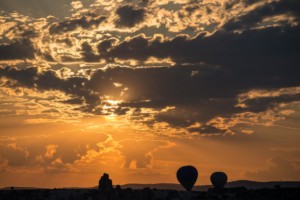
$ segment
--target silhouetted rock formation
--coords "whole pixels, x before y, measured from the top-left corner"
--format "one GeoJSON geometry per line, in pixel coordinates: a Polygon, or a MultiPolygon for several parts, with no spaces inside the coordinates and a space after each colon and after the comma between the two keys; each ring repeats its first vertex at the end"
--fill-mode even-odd
{"type": "Polygon", "coordinates": [[[113,180],[109,179],[109,175],[105,173],[104,173],[102,177],[100,178],[99,183],[98,189],[101,191],[106,192],[112,191],[113,190],[112,181],[113,180]]]}
{"type": "Polygon", "coordinates": [[[112,200],[116,199],[114,193],[112,182],[111,178],[110,180],[108,174],[104,173],[102,177],[100,178],[99,183],[98,190],[99,188],[99,193],[98,193],[96,198],[94,199],[108,200],[112,200]]]}

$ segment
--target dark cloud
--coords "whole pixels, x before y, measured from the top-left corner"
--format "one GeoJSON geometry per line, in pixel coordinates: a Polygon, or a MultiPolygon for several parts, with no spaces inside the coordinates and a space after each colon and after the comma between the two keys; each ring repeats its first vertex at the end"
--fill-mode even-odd
{"type": "Polygon", "coordinates": [[[125,5],[125,6],[120,7],[116,10],[116,14],[118,17],[117,21],[116,19],[115,22],[116,26],[121,27],[133,27],[137,24],[141,23],[144,20],[146,11],[144,9],[136,8],[133,6],[129,5],[125,5]]]}
{"type": "Polygon", "coordinates": [[[0,76],[9,78],[13,80],[17,80],[20,85],[22,86],[29,87],[33,87],[34,85],[34,80],[37,74],[37,68],[33,68],[31,67],[24,70],[17,70],[14,68],[4,67],[6,68],[1,67],[3,68],[0,68],[0,76]]]}
{"type": "Polygon", "coordinates": [[[111,39],[107,39],[100,42],[98,46],[98,50],[101,54],[105,54],[106,53],[111,49],[113,45],[116,41],[116,39],[112,38],[111,39]]]}
{"type": "Polygon", "coordinates": [[[96,62],[100,59],[104,57],[105,57],[106,60],[110,62],[113,62],[113,59],[106,56],[109,51],[113,46],[114,43],[116,43],[116,39],[114,38],[111,38],[103,40],[99,43],[98,42],[97,48],[98,52],[94,52],[91,46],[88,42],[83,43],[81,47],[82,47],[81,50],[82,59],[87,62],[96,62]],[[99,54],[100,52],[101,56],[99,54]]]}
{"type": "MultiPolygon", "coordinates": [[[[238,94],[254,89],[273,89],[287,87],[299,86],[300,83],[297,77],[290,74],[284,74],[288,68],[297,74],[297,68],[284,65],[275,70],[270,70],[263,72],[264,69],[276,67],[272,65],[268,65],[262,69],[247,65],[243,66],[233,67],[221,67],[201,66],[197,65],[154,68],[141,68],[137,69],[123,68],[116,68],[105,71],[105,77],[110,77],[128,87],[129,91],[127,95],[128,101],[120,105],[124,107],[139,108],[155,108],[160,109],[166,106],[174,106],[177,108],[157,114],[153,122],[158,121],[166,122],[175,127],[188,127],[197,122],[201,122],[206,123],[210,120],[218,116],[229,117],[235,114],[246,112],[262,112],[270,108],[274,108],[281,103],[286,103],[299,100],[299,95],[281,95],[277,97],[268,97],[245,101],[247,108],[242,108],[236,107],[238,94]],[[198,71],[197,76],[192,76],[194,71],[198,71]]],[[[216,131],[216,128],[207,126],[204,131],[216,131]]],[[[219,131],[224,133],[224,130],[219,131]]]]}
{"type": "Polygon", "coordinates": [[[186,128],[189,130],[187,131],[200,133],[211,134],[222,134],[226,133],[227,129],[220,129],[210,125],[203,125],[199,127],[186,128]]]}
{"type": "Polygon", "coordinates": [[[30,59],[34,58],[35,49],[34,48],[32,42],[28,39],[24,39],[20,41],[16,41],[10,44],[0,44],[0,60],[5,60],[24,59],[30,59]]]}
{"type": "MultiPolygon", "coordinates": [[[[202,62],[217,65],[225,66],[231,68],[243,69],[244,75],[248,74],[247,69],[260,68],[267,68],[264,73],[278,73],[278,67],[280,71],[283,64],[294,70],[298,70],[299,57],[300,31],[300,27],[289,27],[285,28],[275,27],[258,30],[250,30],[240,33],[236,33],[225,31],[217,31],[213,36],[208,36],[201,34],[194,38],[190,38],[184,35],[175,37],[174,39],[164,40],[158,37],[154,38],[147,38],[142,35],[134,37],[129,40],[121,42],[110,49],[103,57],[111,59],[114,58],[125,59],[135,59],[139,61],[145,61],[151,57],[155,57],[161,59],[166,58],[170,58],[177,63],[198,63],[202,62]],[[274,70],[269,70],[271,65],[274,70]]],[[[283,73],[289,73],[287,70],[283,73]]],[[[259,76],[264,74],[255,74],[259,76]]]]}
{"type": "Polygon", "coordinates": [[[77,19],[72,19],[60,22],[57,22],[51,25],[49,29],[50,34],[62,34],[62,33],[76,30],[79,27],[86,29],[90,28],[93,26],[97,26],[101,24],[107,18],[104,16],[98,16],[92,13],[88,14],[86,14],[83,16],[77,19]]]}
{"type": "Polygon", "coordinates": [[[283,14],[289,14],[292,16],[296,17],[296,18],[299,23],[300,11],[300,3],[299,1],[291,0],[281,0],[279,1],[272,1],[271,3],[267,3],[245,14],[240,17],[235,18],[226,23],[223,27],[224,29],[228,30],[232,30],[250,28],[255,26],[266,18],[283,14]]]}
{"type": "MultiPolygon", "coordinates": [[[[45,71],[38,73],[36,68],[30,68],[19,70],[12,68],[1,68],[0,75],[17,81],[19,86],[34,88],[41,90],[58,90],[64,92],[72,97],[71,99],[64,101],[64,103],[84,105],[81,110],[102,115],[100,97],[105,96],[109,96],[114,99],[121,99],[125,97],[126,101],[122,103],[116,108],[111,108],[108,112],[120,115],[126,114],[131,109],[135,109],[135,115],[143,115],[139,110],[143,108],[151,108],[156,110],[160,110],[168,106],[174,108],[167,111],[155,114],[153,119],[146,122],[150,126],[157,122],[165,122],[177,128],[182,127],[187,128],[191,131],[195,131],[215,133],[218,129],[212,124],[206,124],[212,119],[219,116],[227,118],[239,113],[248,112],[262,112],[268,109],[273,108],[282,103],[287,103],[299,100],[299,94],[284,95],[280,95],[276,97],[269,97],[250,99],[243,102],[247,107],[237,107],[239,95],[254,89],[277,89],[285,87],[290,87],[299,86],[300,82],[297,76],[290,76],[282,72],[289,66],[285,66],[276,72],[262,73],[261,69],[245,67],[247,74],[242,70],[238,70],[235,68],[217,67],[196,65],[185,65],[181,66],[167,67],[146,68],[112,67],[104,70],[98,69],[92,73],[90,79],[79,77],[72,77],[65,79],[60,78],[52,71],[45,71]],[[188,128],[198,122],[207,125],[200,128],[188,128]],[[113,83],[120,83],[122,86],[116,87],[113,83]],[[121,95],[125,88],[128,88],[123,95],[121,95]],[[195,71],[198,71],[197,75],[193,75],[195,71]]],[[[227,130],[219,130],[219,133],[225,132],[227,130]]]]}
{"type": "Polygon", "coordinates": [[[250,110],[253,112],[261,112],[265,110],[267,109],[265,108],[270,108],[274,106],[278,105],[282,103],[286,103],[296,101],[300,101],[300,94],[286,94],[284,95],[280,95],[275,97],[269,96],[271,97],[264,97],[249,99],[243,102],[247,107],[248,105],[248,110],[250,110]]]}
{"type": "Polygon", "coordinates": [[[241,0],[242,2],[248,5],[251,5],[261,1],[262,0],[241,0]]]}
{"type": "Polygon", "coordinates": [[[94,62],[99,61],[99,56],[94,53],[92,47],[87,43],[89,42],[86,42],[82,44],[82,52],[83,60],[87,62],[94,62]]]}
{"type": "Polygon", "coordinates": [[[76,104],[74,105],[79,104],[80,104],[84,103],[84,99],[80,97],[76,97],[78,98],[74,98],[63,101],[63,103],[72,104],[76,104]]]}
{"type": "MultiPolygon", "coordinates": [[[[159,110],[167,106],[175,108],[155,114],[153,119],[147,122],[150,126],[156,122],[165,122],[175,127],[183,127],[195,131],[214,133],[218,131],[216,126],[207,122],[219,116],[227,118],[239,113],[248,112],[258,113],[277,106],[281,103],[287,103],[299,100],[299,94],[281,95],[274,97],[269,97],[249,99],[244,102],[248,107],[237,107],[239,95],[254,89],[274,90],[284,88],[300,86],[299,74],[300,52],[300,27],[274,27],[256,30],[249,30],[239,33],[222,30],[210,36],[202,34],[194,38],[182,35],[171,39],[164,39],[160,37],[150,38],[140,35],[124,41],[117,43],[115,39],[105,39],[97,45],[98,53],[94,52],[89,43],[82,43],[82,55],[86,61],[96,61],[102,58],[109,60],[120,59],[135,59],[142,62],[153,56],[157,58],[170,58],[178,64],[172,67],[139,67],[135,68],[114,66],[96,70],[91,74],[89,79],[76,76],[64,79],[58,77],[52,70],[38,72],[36,68],[19,69],[13,68],[0,68],[0,75],[17,81],[18,86],[34,88],[41,90],[59,90],[72,97],[64,103],[77,104],[85,103],[84,111],[102,115],[100,97],[109,96],[114,99],[126,99],[117,108],[111,108],[110,112],[122,115],[132,109],[135,115],[143,115],[142,108],[150,108],[159,110]],[[188,128],[199,121],[203,126],[199,128],[188,128]],[[122,86],[117,88],[114,83],[118,83],[122,86]]],[[[222,133],[226,130],[218,130],[222,133]]]]}
{"type": "MultiPolygon", "coordinates": [[[[282,76],[280,81],[274,78],[274,74],[264,74],[264,76],[256,76],[251,74],[261,73],[255,68],[248,70],[249,78],[241,71],[233,69],[226,69],[225,67],[215,68],[208,66],[190,65],[192,66],[182,66],[151,68],[139,68],[135,69],[120,67],[109,68],[104,71],[100,70],[94,73],[90,81],[87,85],[95,91],[99,91],[104,94],[111,93],[109,94],[116,97],[121,92],[115,89],[111,84],[106,85],[103,83],[112,80],[121,84],[129,89],[126,93],[126,97],[127,101],[119,105],[123,109],[134,108],[138,110],[142,108],[148,108],[161,109],[167,106],[174,106],[175,108],[168,111],[159,113],[155,115],[155,119],[151,122],[146,122],[150,125],[156,122],[166,122],[175,127],[188,127],[197,122],[206,123],[217,116],[230,117],[235,114],[246,112],[262,112],[270,108],[274,108],[281,103],[287,103],[299,100],[299,95],[281,95],[277,97],[262,98],[254,100],[249,100],[244,102],[248,107],[244,108],[236,107],[238,95],[253,89],[273,89],[287,87],[299,86],[300,84],[296,76],[293,81],[288,77],[282,76]],[[195,71],[199,71],[198,76],[190,76],[195,71]],[[103,84],[96,84],[101,81],[103,84]],[[243,83],[240,79],[244,79],[243,83]]],[[[217,128],[207,126],[203,131],[209,130],[214,132],[217,128]]],[[[279,72],[276,76],[281,76],[279,72]]],[[[224,133],[224,130],[219,131],[224,133]]]]}
{"type": "Polygon", "coordinates": [[[56,90],[61,91],[71,96],[73,100],[66,101],[73,104],[77,102],[80,103],[84,100],[88,107],[85,109],[93,108],[100,103],[99,95],[86,88],[84,85],[86,84],[88,80],[82,77],[74,77],[66,79],[59,78],[54,71],[50,70],[41,72],[38,72],[38,69],[34,67],[30,67],[25,69],[19,69],[12,67],[2,67],[0,70],[0,77],[6,77],[13,80],[17,81],[17,85],[13,86],[14,87],[21,86],[19,87],[35,88],[42,91],[45,90],[56,90]],[[81,102],[77,99],[83,99],[81,102]]]}

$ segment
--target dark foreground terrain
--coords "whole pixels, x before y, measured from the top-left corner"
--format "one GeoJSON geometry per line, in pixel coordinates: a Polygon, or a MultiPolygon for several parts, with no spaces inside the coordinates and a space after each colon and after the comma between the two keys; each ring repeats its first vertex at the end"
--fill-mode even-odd
{"type": "Polygon", "coordinates": [[[260,189],[247,189],[243,187],[223,189],[222,191],[218,191],[211,189],[205,192],[203,191],[195,191],[191,192],[172,190],[162,190],[146,188],[142,189],[122,189],[118,187],[110,191],[100,191],[97,189],[26,189],[28,190],[12,188],[5,190],[0,190],[0,200],[47,200],[45,199],[54,200],[191,200],[199,199],[204,200],[224,199],[233,200],[300,200],[300,187],[296,188],[283,188],[279,187],[260,189]]]}

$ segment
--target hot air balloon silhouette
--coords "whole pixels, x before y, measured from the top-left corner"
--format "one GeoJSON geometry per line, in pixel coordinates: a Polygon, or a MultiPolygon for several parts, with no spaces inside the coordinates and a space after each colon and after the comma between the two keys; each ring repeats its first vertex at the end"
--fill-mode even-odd
{"type": "Polygon", "coordinates": [[[216,189],[222,189],[225,185],[227,182],[228,177],[227,176],[224,172],[215,172],[211,175],[210,179],[212,183],[216,189]]]}
{"type": "Polygon", "coordinates": [[[182,166],[182,167],[178,169],[177,174],[177,178],[181,185],[188,191],[190,191],[193,187],[198,177],[198,173],[196,168],[192,166],[182,166]]]}

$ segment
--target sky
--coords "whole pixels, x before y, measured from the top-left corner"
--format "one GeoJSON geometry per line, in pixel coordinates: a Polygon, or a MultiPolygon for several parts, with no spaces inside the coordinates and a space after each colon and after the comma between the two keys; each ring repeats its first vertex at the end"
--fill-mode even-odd
{"type": "Polygon", "coordinates": [[[300,181],[300,1],[296,0],[80,0],[0,0],[0,187],[15,186],[48,187],[94,187],[103,173],[109,174],[114,184],[137,183],[177,183],[176,172],[179,167],[186,165],[196,166],[199,175],[196,185],[210,184],[209,176],[216,171],[223,171],[227,173],[229,180],[284,181],[300,181]]]}

